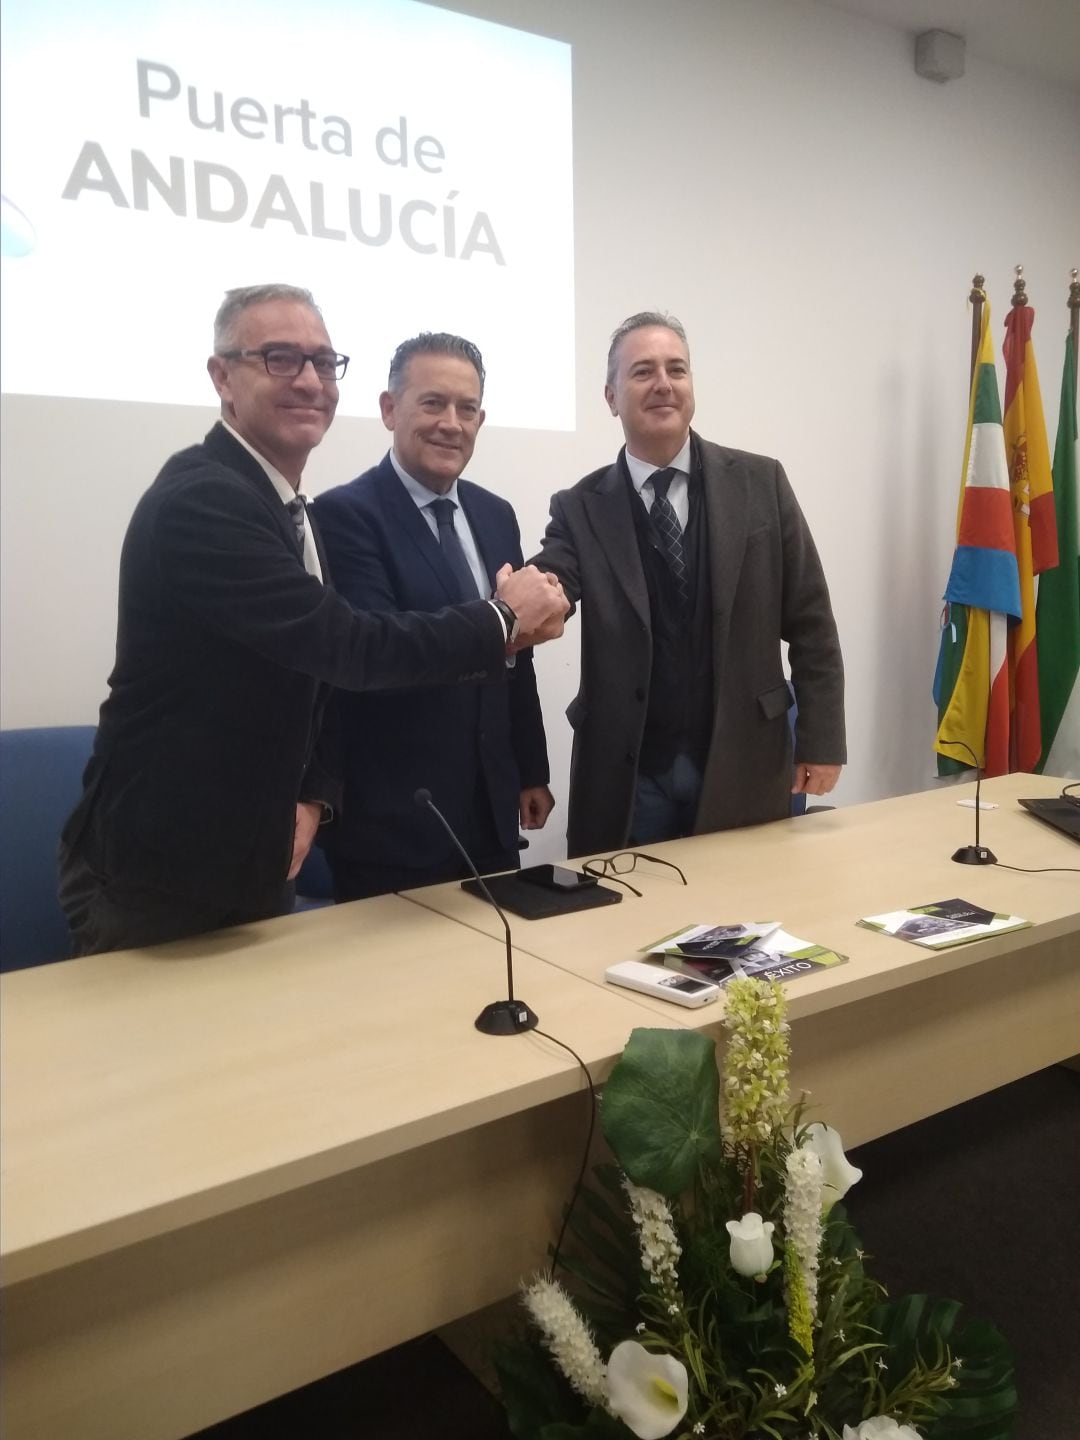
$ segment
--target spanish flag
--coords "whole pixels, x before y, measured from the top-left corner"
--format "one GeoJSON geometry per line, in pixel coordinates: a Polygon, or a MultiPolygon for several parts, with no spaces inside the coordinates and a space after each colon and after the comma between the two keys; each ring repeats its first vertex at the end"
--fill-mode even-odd
{"type": "Polygon", "coordinates": [[[1058,566],[1057,532],[1050,457],[1031,335],[1035,311],[1028,305],[1013,305],[1005,324],[1006,335],[1003,350],[1006,366],[1004,434],[1007,455],[1022,609],[1020,621],[1009,633],[1010,709],[1009,770],[1034,772],[1042,751],[1034,576],[1058,566]]]}
{"type": "Polygon", "coordinates": [[[971,384],[967,433],[957,519],[957,542],[944,600],[943,625],[934,689],[940,719],[935,743],[939,775],[951,774],[976,762],[989,776],[1009,771],[1009,728],[1008,617],[1020,618],[1021,600],[1000,400],[990,330],[989,303],[983,302],[979,349],[971,384]]]}

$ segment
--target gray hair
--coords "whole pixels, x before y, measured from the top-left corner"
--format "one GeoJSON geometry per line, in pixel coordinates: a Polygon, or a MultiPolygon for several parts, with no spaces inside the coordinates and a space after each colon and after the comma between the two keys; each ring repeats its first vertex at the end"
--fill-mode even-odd
{"type": "Polygon", "coordinates": [[[402,342],[395,351],[390,365],[387,388],[392,395],[399,396],[404,386],[407,366],[413,356],[425,354],[447,355],[463,359],[472,364],[478,375],[482,399],[486,375],[481,353],[475,344],[460,336],[444,332],[424,332],[402,342]]]}
{"type": "Polygon", "coordinates": [[[241,287],[228,290],[216,315],[214,323],[214,349],[216,354],[232,347],[237,322],[241,314],[250,307],[267,302],[282,300],[303,303],[322,319],[321,312],[309,290],[302,288],[279,283],[241,287]]]}
{"type": "Polygon", "coordinates": [[[686,332],[681,322],[675,316],[659,311],[646,311],[637,313],[624,320],[612,335],[607,361],[607,384],[612,385],[616,375],[618,350],[624,338],[634,330],[649,327],[662,327],[670,330],[679,337],[688,348],[686,332]]]}

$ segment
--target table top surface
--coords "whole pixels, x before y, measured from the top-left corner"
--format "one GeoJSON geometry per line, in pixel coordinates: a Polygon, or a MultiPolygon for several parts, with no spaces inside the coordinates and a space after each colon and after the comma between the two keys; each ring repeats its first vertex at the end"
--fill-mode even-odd
{"type": "MultiPolygon", "coordinates": [[[[580,1090],[584,1082],[572,1056],[541,1034],[489,1038],[473,1028],[479,1010],[505,993],[502,925],[488,907],[453,885],[318,910],[142,951],[118,952],[11,973],[1,978],[3,1164],[0,1168],[0,1251],[6,1284],[308,1184],[580,1090]]],[[[838,949],[850,963],[789,984],[792,1019],[1080,929],[1080,886],[1074,873],[1030,875],[953,864],[950,853],[973,836],[973,811],[956,806],[975,787],[966,785],[651,848],[682,866],[690,885],[662,867],[638,867],[644,899],[541,921],[514,920],[515,990],[539,1014],[542,1030],[572,1046],[602,1080],[635,1026],[716,1026],[723,1002],[692,1011],[603,983],[606,966],[688,923],[775,919],[797,936],[838,949]],[[957,896],[1035,921],[1036,928],[937,953],[856,926],[859,916],[957,896]]],[[[1015,796],[1058,794],[1060,780],[1014,775],[984,784],[984,796],[1000,806],[982,815],[982,838],[1004,863],[1033,867],[1080,864],[1080,848],[1017,809],[1015,796]]]]}
{"type": "MultiPolygon", "coordinates": [[[[278,1194],[585,1088],[579,1066],[565,1050],[537,1033],[493,1038],[474,1029],[482,1006],[505,996],[505,946],[394,895],[345,906],[330,907],[145,950],[117,952],[15,972],[2,977],[2,1045],[0,1215],[5,1283],[278,1194]]],[[[572,1046],[602,1079],[635,1025],[679,1024],[678,1012],[657,1019],[627,991],[614,998],[522,952],[515,956],[515,987],[540,1016],[542,1030],[572,1046]]]]}
{"type": "MultiPolygon", "coordinates": [[[[847,955],[849,963],[787,983],[789,1014],[793,1020],[1027,947],[1080,926],[1080,846],[1021,809],[1017,796],[1057,796],[1064,781],[1023,774],[988,780],[982,785],[981,842],[996,854],[999,866],[966,866],[951,861],[953,852],[973,839],[975,811],[956,802],[974,797],[975,784],[941,785],[933,790],[864,805],[818,812],[773,824],[644,847],[646,852],[677,863],[686,875],[687,886],[668,868],[640,863],[629,878],[643,898],[626,893],[620,904],[532,921],[510,916],[515,946],[605,989],[605,969],[619,960],[644,959],[641,948],[689,925],[778,920],[789,933],[847,955]],[[1028,919],[1035,927],[936,952],[858,926],[859,918],[955,897],[1028,919]],[[1018,867],[1073,866],[1074,873],[1019,874],[1001,867],[1007,863],[1018,867]]],[[[493,936],[502,926],[490,907],[453,884],[404,893],[413,901],[493,936]]],[[[717,1005],[677,1011],[685,1024],[706,1027],[718,1023],[717,1005]]],[[[671,1003],[639,996],[657,1016],[673,1010],[671,1003]]]]}

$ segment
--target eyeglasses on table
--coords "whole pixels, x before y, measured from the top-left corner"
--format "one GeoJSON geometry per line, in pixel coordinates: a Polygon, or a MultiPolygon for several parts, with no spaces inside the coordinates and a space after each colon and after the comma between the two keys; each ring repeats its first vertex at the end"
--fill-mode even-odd
{"type": "Polygon", "coordinates": [[[583,872],[601,880],[605,879],[622,885],[639,898],[643,898],[642,892],[620,877],[636,871],[639,860],[673,869],[678,875],[684,887],[688,884],[685,875],[679,867],[673,863],[641,852],[631,851],[622,851],[608,857],[599,857],[588,860],[582,866],[583,872]]]}

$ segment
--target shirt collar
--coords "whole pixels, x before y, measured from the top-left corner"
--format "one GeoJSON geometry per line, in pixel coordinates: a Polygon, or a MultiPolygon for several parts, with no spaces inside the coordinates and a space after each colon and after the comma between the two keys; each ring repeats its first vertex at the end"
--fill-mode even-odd
{"type": "Polygon", "coordinates": [[[454,480],[450,488],[443,497],[412,477],[401,465],[392,448],[388,454],[392,466],[407,492],[419,509],[424,509],[434,500],[439,498],[449,498],[460,507],[458,496],[458,478],[454,480]]]}
{"type": "Polygon", "coordinates": [[[632,455],[628,448],[625,452],[625,459],[632,483],[636,492],[640,494],[645,483],[657,470],[666,468],[676,470],[689,478],[691,470],[691,441],[688,435],[684,445],[667,467],[661,467],[632,455]]]}
{"type": "Polygon", "coordinates": [[[306,502],[307,497],[294,487],[278,469],[255,449],[236,429],[223,420],[222,425],[260,465],[283,504],[289,504],[299,493],[306,502]]]}

